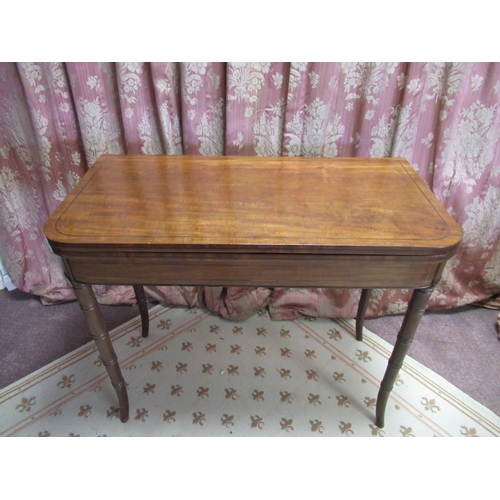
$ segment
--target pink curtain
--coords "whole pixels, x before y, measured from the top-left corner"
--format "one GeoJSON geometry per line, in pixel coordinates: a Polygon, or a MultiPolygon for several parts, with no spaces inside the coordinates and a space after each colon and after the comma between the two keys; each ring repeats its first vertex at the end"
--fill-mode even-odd
{"type": "MultiPolygon", "coordinates": [[[[450,308],[478,301],[500,292],[500,63],[0,63],[0,251],[11,279],[20,290],[40,296],[44,304],[74,299],[73,293],[63,275],[59,260],[44,242],[43,222],[102,153],[292,156],[406,157],[463,229],[465,237],[455,257],[450,260],[430,303],[430,309],[450,308]]],[[[240,319],[267,305],[274,319],[288,319],[300,314],[329,317],[354,316],[360,290],[178,287],[148,287],[150,296],[165,303],[203,306],[227,318],[240,319]]],[[[369,316],[404,312],[409,296],[409,290],[374,290],[368,311],[369,316]]],[[[131,287],[95,286],[100,303],[127,303],[135,301],[131,287]]]]}

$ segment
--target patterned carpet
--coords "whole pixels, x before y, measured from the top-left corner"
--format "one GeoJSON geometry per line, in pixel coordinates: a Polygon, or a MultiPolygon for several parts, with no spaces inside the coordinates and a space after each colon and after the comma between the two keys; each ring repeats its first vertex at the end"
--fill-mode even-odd
{"type": "Polygon", "coordinates": [[[500,436],[500,418],[427,368],[407,356],[388,404],[385,429],[378,429],[374,423],[376,395],[392,348],[388,343],[365,329],[363,343],[354,339],[354,321],[304,318],[288,322],[271,321],[264,310],[241,323],[230,322],[198,309],[173,308],[159,305],[150,309],[151,332],[147,340],[140,336],[140,319],[136,318],[113,330],[111,336],[128,387],[130,402],[130,420],[125,425],[119,421],[116,396],[93,343],[84,346],[0,391],[0,436],[7,436],[320,436],[347,437],[500,436]]]}

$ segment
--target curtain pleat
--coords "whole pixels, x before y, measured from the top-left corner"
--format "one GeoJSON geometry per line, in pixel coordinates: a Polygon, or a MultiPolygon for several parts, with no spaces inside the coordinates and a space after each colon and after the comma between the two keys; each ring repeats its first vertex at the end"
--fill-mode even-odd
{"type": "MultiPolygon", "coordinates": [[[[464,230],[464,239],[455,256],[450,260],[430,301],[430,310],[451,308],[483,300],[500,292],[500,110],[500,63],[173,63],[121,63],[0,63],[0,251],[10,278],[20,290],[40,296],[45,304],[75,299],[57,257],[52,253],[43,236],[44,221],[101,154],[130,154],[361,157],[405,157],[464,230]]],[[[267,305],[274,319],[290,319],[300,314],[328,317],[354,317],[360,290],[217,287],[172,287],[167,285],[146,288],[152,298],[165,303],[205,307],[226,318],[241,319],[267,305]]],[[[370,301],[367,316],[401,313],[407,308],[410,290],[374,290],[370,301]]],[[[111,304],[136,301],[131,287],[94,286],[99,302],[111,304]]]]}

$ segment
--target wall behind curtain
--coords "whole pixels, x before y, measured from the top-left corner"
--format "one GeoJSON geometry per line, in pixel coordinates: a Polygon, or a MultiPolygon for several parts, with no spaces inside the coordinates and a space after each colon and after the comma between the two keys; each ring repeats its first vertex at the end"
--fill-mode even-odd
{"type": "MultiPolygon", "coordinates": [[[[446,267],[443,277],[431,298],[430,309],[450,308],[481,300],[500,292],[500,63],[189,63],[0,63],[0,250],[12,281],[23,291],[40,296],[44,304],[74,299],[74,295],[63,274],[59,259],[51,252],[43,236],[43,222],[102,153],[156,154],[360,157],[406,157],[465,232],[462,245],[446,267]]],[[[331,289],[286,289],[164,286],[147,288],[151,297],[168,303],[203,306],[227,318],[242,318],[267,304],[274,319],[285,319],[304,314],[332,317],[354,315],[360,291],[331,289]]],[[[404,312],[409,298],[409,290],[375,290],[368,311],[369,316],[404,312]]],[[[129,303],[135,300],[130,287],[95,286],[100,303],[129,303]]]]}

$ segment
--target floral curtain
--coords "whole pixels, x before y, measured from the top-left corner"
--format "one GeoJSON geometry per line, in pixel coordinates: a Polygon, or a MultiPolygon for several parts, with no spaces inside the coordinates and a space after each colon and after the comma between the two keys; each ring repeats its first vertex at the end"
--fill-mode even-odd
{"type": "MultiPolygon", "coordinates": [[[[0,251],[11,279],[20,290],[40,296],[44,304],[74,299],[74,295],[63,274],[59,260],[51,251],[43,236],[43,222],[102,153],[156,154],[363,157],[405,156],[464,230],[464,241],[445,269],[444,274],[431,299],[430,309],[450,308],[478,301],[500,292],[500,63],[191,63],[0,63],[0,251]]],[[[166,286],[146,288],[152,298],[168,303],[203,306],[227,318],[239,319],[266,305],[275,319],[288,319],[300,314],[330,317],[355,315],[360,290],[320,289],[279,289],[228,287],[172,287],[166,286]]],[[[409,298],[410,290],[374,290],[368,310],[369,316],[404,312],[409,298]]],[[[100,303],[129,303],[135,300],[130,287],[95,286],[100,303]]]]}

